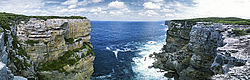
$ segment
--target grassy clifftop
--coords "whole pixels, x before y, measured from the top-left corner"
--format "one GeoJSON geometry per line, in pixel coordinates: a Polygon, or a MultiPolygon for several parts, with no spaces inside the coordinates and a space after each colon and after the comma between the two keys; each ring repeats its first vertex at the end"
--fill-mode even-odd
{"type": "Polygon", "coordinates": [[[87,19],[86,17],[76,16],[68,16],[70,17],[66,16],[28,16],[17,14],[10,13],[0,12],[0,27],[3,27],[5,29],[10,29],[9,26],[10,26],[14,23],[19,23],[21,21],[27,21],[31,18],[35,18],[43,20],[52,19],[56,19],[54,18],[59,19],[87,19]]]}
{"type": "Polygon", "coordinates": [[[199,22],[210,22],[221,23],[228,24],[243,25],[250,25],[250,19],[245,19],[234,17],[224,17],[226,18],[218,17],[209,17],[205,18],[198,18],[190,19],[176,20],[170,20],[173,21],[179,21],[177,22],[187,21],[192,23],[199,22]]]}

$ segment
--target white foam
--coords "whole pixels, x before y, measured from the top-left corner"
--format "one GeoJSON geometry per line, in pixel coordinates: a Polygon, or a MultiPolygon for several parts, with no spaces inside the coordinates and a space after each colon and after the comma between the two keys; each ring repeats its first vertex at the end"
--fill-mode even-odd
{"type": "Polygon", "coordinates": [[[118,53],[121,52],[138,51],[140,52],[136,53],[140,55],[140,57],[134,57],[132,60],[134,61],[133,64],[132,68],[136,75],[134,80],[146,80],[144,79],[151,80],[165,80],[169,78],[164,77],[164,73],[157,71],[161,71],[159,69],[153,68],[149,68],[147,67],[152,66],[152,63],[156,61],[148,56],[154,52],[160,52],[164,42],[149,41],[145,43],[133,42],[131,42],[126,44],[120,45],[116,45],[120,47],[117,48],[116,46],[110,46],[105,48],[108,50],[114,50],[111,52],[113,52],[117,60],[118,58],[118,53]],[[129,48],[129,46],[135,46],[135,50],[134,48],[129,48]]]}
{"type": "Polygon", "coordinates": [[[164,77],[164,73],[159,72],[158,73],[159,69],[153,68],[149,68],[147,67],[152,66],[152,63],[156,61],[154,59],[149,57],[149,55],[153,53],[154,52],[160,52],[161,48],[163,45],[162,43],[158,43],[152,44],[151,42],[146,42],[148,43],[142,46],[144,47],[138,48],[142,50],[142,51],[138,53],[138,54],[142,56],[143,57],[137,57],[133,58],[134,64],[136,65],[132,66],[133,71],[137,74],[136,75],[135,80],[145,80],[143,79],[152,80],[165,80],[169,78],[164,77]]]}
{"type": "Polygon", "coordinates": [[[147,44],[156,44],[158,42],[152,41],[148,41],[147,44]]]}
{"type": "Polygon", "coordinates": [[[117,54],[118,56],[118,49],[115,51],[113,51],[115,55],[116,59],[118,59],[117,54]]]}
{"type": "Polygon", "coordinates": [[[167,31],[168,29],[169,28],[164,28],[164,31],[167,31]]]}
{"type": "Polygon", "coordinates": [[[108,47],[106,47],[107,50],[112,50],[108,47]]]}
{"type": "Polygon", "coordinates": [[[98,79],[102,80],[103,79],[113,77],[111,76],[113,75],[109,74],[107,75],[106,75],[95,77],[95,79],[93,80],[97,79],[100,80],[98,79]]]}

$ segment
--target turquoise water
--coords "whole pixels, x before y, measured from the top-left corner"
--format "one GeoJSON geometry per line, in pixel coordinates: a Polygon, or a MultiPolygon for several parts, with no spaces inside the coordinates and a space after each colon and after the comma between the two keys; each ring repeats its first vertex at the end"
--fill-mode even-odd
{"type": "Polygon", "coordinates": [[[165,42],[167,26],[163,25],[165,21],[153,22],[129,22],[109,21],[92,21],[91,26],[92,24],[91,41],[94,48],[93,50],[95,53],[96,59],[95,57],[94,66],[94,72],[91,79],[94,80],[101,80],[106,79],[121,80],[119,79],[126,80],[160,80],[167,79],[163,77],[164,73],[158,72],[156,72],[160,70],[152,68],[147,68],[152,65],[152,62],[154,62],[154,59],[147,57],[154,52],[159,52],[165,42]]]}

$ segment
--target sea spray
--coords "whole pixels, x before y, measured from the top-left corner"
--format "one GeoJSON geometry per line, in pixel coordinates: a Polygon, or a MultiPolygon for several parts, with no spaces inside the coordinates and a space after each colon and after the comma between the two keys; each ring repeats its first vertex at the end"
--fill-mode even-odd
{"type": "Polygon", "coordinates": [[[145,44],[141,46],[142,49],[143,50],[137,53],[141,56],[135,57],[133,59],[134,63],[132,64],[135,64],[131,67],[133,67],[133,71],[136,73],[135,78],[135,80],[146,80],[144,79],[151,80],[164,80],[169,78],[164,77],[164,73],[159,72],[157,71],[161,71],[159,69],[151,68],[149,68],[155,60],[149,57],[149,55],[153,53],[154,52],[160,52],[161,49],[163,45],[163,42],[149,41],[145,44]]]}

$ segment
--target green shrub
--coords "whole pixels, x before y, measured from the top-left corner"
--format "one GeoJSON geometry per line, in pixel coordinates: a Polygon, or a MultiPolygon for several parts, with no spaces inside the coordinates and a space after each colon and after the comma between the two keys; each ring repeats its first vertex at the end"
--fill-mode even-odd
{"type": "Polygon", "coordinates": [[[38,44],[39,42],[39,40],[28,40],[26,41],[25,42],[25,43],[30,45],[34,46],[34,44],[38,44]]]}
{"type": "Polygon", "coordinates": [[[233,34],[235,34],[237,36],[241,36],[245,34],[244,31],[245,30],[237,29],[233,29],[232,32],[233,30],[233,34]]]}
{"type": "Polygon", "coordinates": [[[221,23],[232,24],[245,25],[249,25],[250,23],[249,21],[219,21],[216,23],[221,23]]]}
{"type": "Polygon", "coordinates": [[[77,48],[72,51],[77,52],[78,52],[83,49],[77,48]]]}
{"type": "Polygon", "coordinates": [[[18,49],[17,54],[22,56],[26,56],[27,58],[31,58],[30,57],[27,53],[22,47],[22,45],[20,45],[18,39],[16,38],[18,37],[12,34],[13,35],[13,39],[12,44],[13,48],[18,49]],[[18,47],[18,45],[19,43],[20,47],[18,47]]]}
{"type": "Polygon", "coordinates": [[[69,73],[67,72],[66,71],[63,67],[67,65],[73,65],[77,63],[80,59],[81,58],[77,57],[74,51],[68,51],[66,52],[65,52],[63,56],[60,57],[56,60],[51,61],[44,64],[43,64],[41,69],[39,70],[42,71],[52,71],[59,70],[57,71],[62,72],[69,73]]]}
{"type": "Polygon", "coordinates": [[[221,66],[220,65],[219,65],[215,67],[216,74],[223,74],[220,72],[221,66]]]}
{"type": "Polygon", "coordinates": [[[91,42],[84,42],[82,47],[78,48],[75,49],[71,51],[71,50],[68,51],[64,53],[64,55],[59,57],[57,60],[54,60],[46,63],[42,65],[42,69],[41,67],[40,71],[53,71],[58,70],[60,72],[65,72],[67,74],[69,73],[67,72],[66,72],[67,71],[62,68],[67,65],[72,65],[77,64],[77,63],[81,58],[77,56],[78,55],[74,52],[78,52],[83,49],[87,49],[87,54],[82,54],[82,58],[87,56],[90,55],[94,55],[94,52],[93,52],[91,47],[89,47],[90,43],[91,42]]]}
{"type": "Polygon", "coordinates": [[[182,64],[188,66],[190,64],[191,56],[189,56],[185,57],[182,61],[182,64]]]}
{"type": "Polygon", "coordinates": [[[221,23],[229,24],[233,24],[237,25],[235,24],[240,25],[250,25],[250,20],[246,19],[244,19],[233,17],[228,17],[224,18],[220,17],[208,17],[206,18],[197,18],[191,19],[177,20],[171,20],[174,21],[180,21],[178,22],[183,21],[188,21],[189,23],[202,22],[210,22],[221,23]]]}
{"type": "Polygon", "coordinates": [[[87,50],[87,55],[86,56],[92,55],[93,57],[95,55],[93,51],[90,49],[87,50]]]}
{"type": "Polygon", "coordinates": [[[74,39],[72,38],[67,38],[69,39],[65,38],[66,43],[71,44],[72,44],[74,43],[74,39]]]}
{"type": "Polygon", "coordinates": [[[82,40],[82,38],[80,38],[75,41],[78,42],[82,40]]]}
{"type": "Polygon", "coordinates": [[[248,29],[245,30],[246,33],[250,33],[250,28],[248,29]]]}

